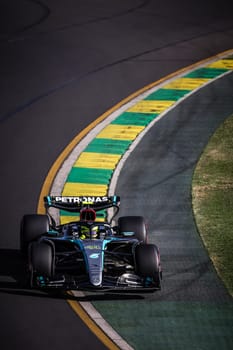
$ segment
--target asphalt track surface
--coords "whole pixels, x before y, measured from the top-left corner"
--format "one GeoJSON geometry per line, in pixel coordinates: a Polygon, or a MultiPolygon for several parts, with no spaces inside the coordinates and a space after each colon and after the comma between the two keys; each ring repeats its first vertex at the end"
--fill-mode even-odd
{"type": "MultiPolygon", "coordinates": [[[[1,348],[5,350],[19,347],[39,349],[85,348],[104,349],[104,345],[87,329],[61,297],[52,297],[22,289],[20,284],[22,271],[22,264],[18,254],[19,242],[19,224],[22,214],[35,212],[41,187],[48,171],[60,153],[76,134],[109,108],[140,88],[178,69],[222,51],[232,48],[233,36],[231,2],[225,2],[222,9],[216,1],[173,2],[137,1],[83,1],[76,2],[68,1],[48,2],[32,1],[1,1],[1,33],[0,38],[1,56],[0,60],[1,78],[0,82],[1,96],[0,116],[1,120],[0,136],[1,148],[1,235],[0,239],[1,255],[1,296],[0,300],[1,318],[1,348]]],[[[163,227],[161,215],[170,217],[170,211],[179,216],[168,203],[169,210],[164,203],[159,209],[159,217],[155,215],[155,227],[168,234],[168,227],[163,227]]],[[[161,131],[160,138],[167,144],[173,145],[178,131],[170,129],[170,139],[165,141],[165,131],[161,131]]],[[[181,289],[176,298],[183,301],[193,300],[191,295],[199,295],[197,289],[186,295],[181,289]]],[[[164,246],[160,237],[165,260],[170,261],[173,253],[168,246],[164,246]]],[[[213,270],[203,254],[201,272],[213,270]]],[[[156,191],[160,191],[159,196],[167,195],[168,184],[159,188],[157,180],[153,180],[157,183],[156,191]]],[[[190,168],[178,174],[188,181],[190,168]]],[[[225,292],[220,286],[216,293],[227,299],[225,292]]],[[[199,301],[205,301],[209,293],[204,294],[199,301]]],[[[180,198],[173,197],[173,203],[178,203],[180,198]]],[[[166,182],[172,182],[177,178],[173,176],[166,182]]],[[[181,163],[187,155],[183,155],[179,159],[181,163]]],[[[161,143],[160,154],[165,152],[161,143]]],[[[185,258],[182,263],[186,265],[185,258]]]]}
{"type": "Polygon", "coordinates": [[[164,290],[158,293],[152,294],[154,300],[191,301],[205,301],[230,300],[224,288],[216,288],[217,280],[213,276],[211,263],[198,234],[193,216],[192,205],[192,175],[202,151],[207,144],[210,137],[221,123],[233,113],[233,74],[231,73],[200,90],[189,97],[152,127],[127,160],[120,174],[116,189],[122,199],[121,203],[121,215],[143,215],[146,219],[149,230],[149,240],[160,247],[163,264],[165,268],[164,285],[164,290]],[[143,166],[136,160],[143,159],[143,166]]]}

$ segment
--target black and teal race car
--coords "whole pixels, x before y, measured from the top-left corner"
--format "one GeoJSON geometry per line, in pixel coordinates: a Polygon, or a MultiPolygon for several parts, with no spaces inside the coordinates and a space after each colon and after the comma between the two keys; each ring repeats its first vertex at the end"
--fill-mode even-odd
{"type": "Polygon", "coordinates": [[[156,245],[148,243],[147,230],[143,216],[123,216],[118,218],[117,225],[112,225],[113,219],[119,210],[120,204],[120,196],[78,196],[74,197],[56,196],[48,196],[43,199],[47,214],[38,214],[24,215],[21,222],[20,239],[21,250],[28,263],[28,279],[32,288],[51,288],[104,291],[112,290],[117,291],[155,291],[161,289],[161,281],[162,275],[159,250],[156,245]],[[68,223],[58,224],[50,212],[50,207],[78,214],[77,220],[68,223]],[[96,212],[105,210],[106,212],[110,209],[113,213],[111,221],[99,221],[96,217],[96,212]]]}

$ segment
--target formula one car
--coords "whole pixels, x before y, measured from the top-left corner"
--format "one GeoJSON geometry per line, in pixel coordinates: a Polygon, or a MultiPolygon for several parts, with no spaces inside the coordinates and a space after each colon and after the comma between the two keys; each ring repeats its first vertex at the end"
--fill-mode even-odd
{"type": "Polygon", "coordinates": [[[112,221],[119,210],[120,202],[119,196],[103,197],[90,196],[82,197],[46,196],[44,202],[47,214],[43,215],[38,214],[26,215],[22,218],[20,236],[21,251],[28,258],[28,274],[31,288],[53,288],[83,290],[106,291],[154,291],[160,289],[162,275],[159,250],[156,245],[147,243],[147,229],[142,216],[125,216],[118,218],[118,226],[112,226],[112,221]],[[79,214],[77,221],[57,225],[50,212],[49,208],[55,208],[79,214]],[[111,222],[96,220],[96,212],[102,210],[106,212],[110,207],[113,212],[111,222]]]}

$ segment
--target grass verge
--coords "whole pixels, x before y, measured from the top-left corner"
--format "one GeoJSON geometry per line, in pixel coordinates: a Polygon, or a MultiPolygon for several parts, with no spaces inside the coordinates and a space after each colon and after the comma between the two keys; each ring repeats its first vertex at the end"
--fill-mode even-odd
{"type": "Polygon", "coordinates": [[[232,296],[233,296],[233,203],[233,115],[224,122],[211,138],[198,163],[194,173],[192,187],[193,207],[196,223],[200,234],[209,253],[209,255],[218,273],[232,296]]]}

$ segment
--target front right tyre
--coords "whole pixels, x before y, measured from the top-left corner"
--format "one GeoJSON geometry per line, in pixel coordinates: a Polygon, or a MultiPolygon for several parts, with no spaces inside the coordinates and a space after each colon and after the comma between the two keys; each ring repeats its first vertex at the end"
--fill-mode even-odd
{"type": "Polygon", "coordinates": [[[34,277],[37,276],[41,276],[47,278],[53,278],[54,274],[55,266],[55,251],[54,246],[52,242],[48,240],[46,240],[42,241],[32,242],[29,246],[28,263],[30,279],[30,286],[33,287],[34,285],[34,277]]]}
{"type": "Polygon", "coordinates": [[[25,255],[27,255],[28,247],[31,242],[34,241],[44,234],[46,234],[49,230],[49,219],[47,215],[31,214],[27,214],[29,215],[24,215],[21,221],[20,232],[20,248],[21,252],[25,255]]]}
{"type": "Polygon", "coordinates": [[[160,264],[160,258],[159,251],[156,245],[152,244],[146,244],[142,243],[137,245],[135,251],[135,255],[136,271],[139,276],[144,277],[146,282],[148,279],[152,281],[156,288],[160,289],[161,287],[161,276],[162,276],[160,264]]]}

